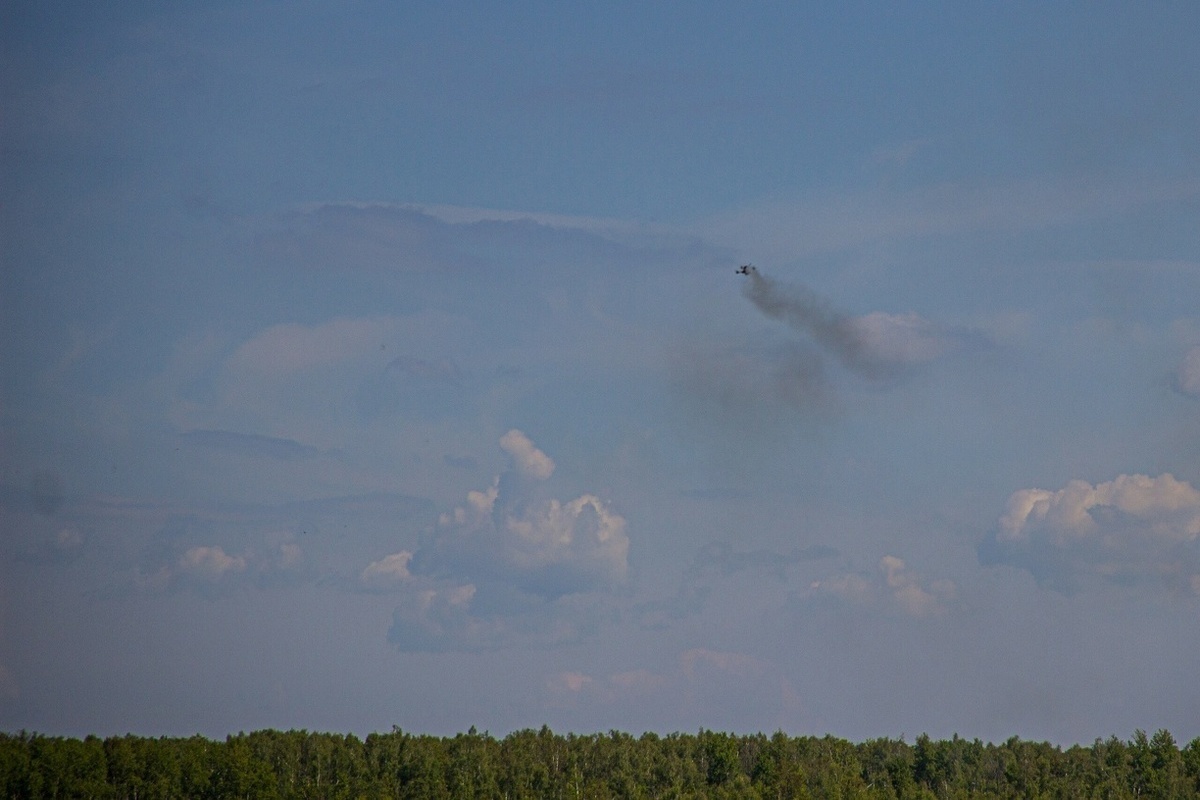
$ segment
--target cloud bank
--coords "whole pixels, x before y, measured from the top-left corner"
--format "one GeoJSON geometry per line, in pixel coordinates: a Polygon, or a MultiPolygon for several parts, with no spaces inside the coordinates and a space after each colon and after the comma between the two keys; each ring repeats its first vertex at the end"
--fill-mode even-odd
{"type": "Polygon", "coordinates": [[[1094,485],[1075,479],[1059,490],[1025,489],[1012,493],[996,530],[980,547],[980,560],[986,564],[1007,564],[1029,570],[1040,584],[1062,590],[1078,589],[1087,577],[1128,585],[1155,581],[1185,592],[1200,593],[1200,491],[1166,472],[1160,476],[1126,475],[1094,485]]]}

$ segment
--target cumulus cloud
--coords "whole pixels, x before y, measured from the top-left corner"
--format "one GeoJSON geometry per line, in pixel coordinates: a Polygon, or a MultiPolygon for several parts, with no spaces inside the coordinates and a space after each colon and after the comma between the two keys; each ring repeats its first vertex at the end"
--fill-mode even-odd
{"type": "Polygon", "coordinates": [[[544,482],[553,474],[555,463],[520,430],[512,429],[499,439],[500,448],[510,457],[511,469],[496,477],[488,488],[468,492],[464,503],[440,515],[435,528],[414,552],[401,551],[366,566],[359,578],[364,585],[397,588],[401,593],[389,637],[399,648],[413,650],[486,649],[522,641],[555,642],[574,640],[593,625],[595,601],[579,599],[620,585],[627,578],[629,545],[625,520],[596,495],[586,493],[567,501],[544,496],[544,482]]]}
{"type": "Polygon", "coordinates": [[[809,599],[830,598],[862,607],[875,607],[913,617],[925,617],[945,613],[957,596],[957,588],[953,581],[942,579],[926,583],[899,558],[886,554],[879,562],[875,574],[845,573],[812,582],[803,596],[809,599]]]}
{"type": "Polygon", "coordinates": [[[200,546],[188,549],[177,562],[178,569],[181,574],[211,581],[218,580],[227,573],[236,573],[245,570],[247,563],[244,557],[227,555],[220,546],[200,546]]]}
{"type": "Polygon", "coordinates": [[[625,520],[594,494],[584,494],[572,500],[542,499],[526,484],[550,478],[555,463],[522,432],[514,429],[503,435],[499,443],[513,461],[513,470],[496,478],[487,490],[469,492],[464,504],[440,516],[433,538],[413,556],[413,569],[429,575],[458,575],[477,580],[498,580],[546,597],[607,587],[625,580],[628,570],[629,541],[625,520]]]}
{"type": "Polygon", "coordinates": [[[556,468],[552,459],[536,447],[530,439],[521,431],[514,429],[507,432],[500,440],[501,448],[512,457],[515,466],[523,474],[529,477],[540,480],[548,479],[556,468]]]}
{"type": "Polygon", "coordinates": [[[980,558],[984,564],[1005,563],[1029,570],[1040,584],[1060,589],[1074,589],[1087,576],[1128,584],[1154,579],[1195,594],[1200,570],[1200,491],[1167,473],[1158,476],[1126,475],[1094,485],[1075,479],[1059,490],[1023,489],[1012,494],[993,534],[980,546],[980,558]]]}
{"type": "Polygon", "coordinates": [[[1194,347],[1185,355],[1176,372],[1175,381],[1176,388],[1182,393],[1193,397],[1200,398],[1200,347],[1194,347]]]}
{"type": "Polygon", "coordinates": [[[367,586],[384,587],[404,582],[412,577],[408,567],[413,555],[410,551],[403,550],[396,553],[388,555],[368,565],[360,575],[361,582],[367,586]]]}
{"type": "Polygon", "coordinates": [[[889,555],[882,558],[879,566],[887,592],[894,603],[905,613],[911,616],[927,616],[945,611],[945,602],[953,600],[956,595],[956,585],[951,581],[943,579],[932,582],[927,589],[921,585],[918,576],[908,569],[903,560],[889,555]]]}
{"type": "Polygon", "coordinates": [[[252,511],[244,515],[230,511],[217,520],[192,515],[170,518],[143,547],[139,563],[124,588],[150,592],[173,591],[194,591],[210,597],[254,585],[261,588],[281,584],[294,584],[316,578],[314,566],[292,530],[285,528],[260,526],[253,521],[252,511]]]}

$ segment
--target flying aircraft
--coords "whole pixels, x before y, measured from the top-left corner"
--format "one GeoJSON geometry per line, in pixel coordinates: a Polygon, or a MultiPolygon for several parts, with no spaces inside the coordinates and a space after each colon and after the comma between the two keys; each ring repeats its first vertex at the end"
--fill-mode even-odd
{"type": "Polygon", "coordinates": [[[746,264],[741,266],[736,270],[736,274],[749,275],[752,271],[756,271],[755,267],[751,264],[746,264]]]}

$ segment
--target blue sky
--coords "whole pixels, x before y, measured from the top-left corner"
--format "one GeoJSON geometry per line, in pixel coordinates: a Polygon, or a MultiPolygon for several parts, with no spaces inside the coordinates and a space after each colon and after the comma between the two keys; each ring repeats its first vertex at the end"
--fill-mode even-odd
{"type": "Polygon", "coordinates": [[[1200,110],[1193,7],[1111,4],[733,5],[364,4],[0,4],[0,502],[0,727],[56,733],[218,734],[260,728],[501,732],[546,723],[559,730],[785,730],[798,735],[1028,737],[1068,743],[1167,727],[1183,742],[1200,734],[1200,311],[1200,110]]]}

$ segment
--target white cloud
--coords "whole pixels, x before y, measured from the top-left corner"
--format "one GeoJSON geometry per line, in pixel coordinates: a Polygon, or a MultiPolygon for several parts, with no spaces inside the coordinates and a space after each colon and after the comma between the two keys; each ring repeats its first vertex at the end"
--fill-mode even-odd
{"type": "Polygon", "coordinates": [[[1152,535],[1180,541],[1194,539],[1200,531],[1200,491],[1166,473],[1154,478],[1143,475],[1122,475],[1113,480],[1093,486],[1082,480],[1072,480],[1064,488],[1055,492],[1039,489],[1020,490],[1011,495],[1005,515],[1001,518],[999,538],[1005,541],[1026,541],[1041,536],[1050,537],[1061,546],[1097,533],[1105,521],[1102,515],[1109,511],[1119,511],[1130,517],[1152,522],[1149,531],[1152,535]]]}
{"type": "Polygon", "coordinates": [[[180,558],[177,565],[181,574],[209,580],[217,580],[227,573],[244,571],[247,563],[244,557],[227,555],[220,546],[199,546],[188,549],[180,558]]]}
{"type": "Polygon", "coordinates": [[[360,576],[363,583],[376,586],[388,585],[400,590],[403,599],[395,611],[389,639],[403,650],[485,650],[523,642],[549,643],[575,640],[594,626],[597,604],[594,593],[612,588],[627,579],[629,543],[625,520],[592,493],[567,501],[544,497],[540,490],[555,465],[523,432],[513,429],[500,438],[500,446],[512,459],[512,469],[496,478],[488,489],[468,491],[465,503],[441,515],[431,537],[414,552],[402,551],[370,564],[360,576]]]}
{"type": "Polygon", "coordinates": [[[172,511],[149,504],[128,510],[110,502],[103,513],[110,517],[114,526],[145,529],[148,524],[160,532],[149,536],[141,550],[140,563],[128,577],[126,588],[149,592],[192,591],[211,597],[229,591],[238,591],[252,585],[263,587],[285,584],[295,585],[313,580],[318,575],[309,555],[295,537],[295,532],[284,527],[276,527],[278,520],[275,509],[231,509],[219,514],[207,514],[187,506],[175,506],[172,511]],[[164,528],[163,513],[169,521],[171,513],[189,516],[188,524],[164,528]],[[215,528],[221,529],[221,543],[204,544],[215,528]]]}
{"type": "Polygon", "coordinates": [[[957,588],[953,581],[942,579],[923,585],[920,576],[907,567],[903,559],[886,554],[878,563],[876,574],[872,576],[855,573],[843,574],[812,582],[805,594],[809,598],[829,597],[861,607],[880,607],[914,617],[924,617],[944,613],[957,596],[957,588]]]}
{"type": "Polygon", "coordinates": [[[1158,476],[1122,475],[1111,481],[1094,485],[1075,479],[1059,490],[1025,489],[1012,493],[996,530],[980,549],[984,563],[1007,563],[1028,569],[1040,582],[1061,588],[1072,588],[1082,576],[1091,575],[1128,583],[1155,577],[1189,591],[1194,590],[1194,577],[1200,574],[1200,491],[1166,473],[1158,476]]]}
{"type": "Polygon", "coordinates": [[[553,460],[534,445],[532,441],[520,430],[512,429],[499,439],[501,448],[512,457],[517,468],[521,473],[529,477],[541,480],[549,479],[555,468],[553,460]]]}
{"type": "Polygon", "coordinates": [[[386,586],[405,581],[411,578],[408,566],[413,556],[411,552],[403,550],[371,563],[361,572],[360,579],[364,584],[372,586],[386,586]]]}
{"type": "Polygon", "coordinates": [[[440,516],[434,539],[414,555],[413,567],[420,572],[499,580],[546,597],[601,588],[623,581],[627,575],[629,544],[625,521],[594,494],[584,494],[572,500],[540,499],[512,475],[543,480],[552,473],[555,464],[519,430],[510,430],[499,442],[513,460],[515,472],[498,477],[487,490],[468,492],[466,503],[440,516]]]}
{"type": "Polygon", "coordinates": [[[1190,396],[1200,398],[1200,347],[1194,347],[1185,355],[1176,372],[1176,385],[1179,391],[1190,396]]]}
{"type": "Polygon", "coordinates": [[[903,612],[911,616],[924,616],[944,612],[946,602],[952,600],[956,595],[956,588],[953,582],[944,579],[933,582],[928,590],[921,586],[918,576],[907,568],[904,561],[896,557],[888,555],[881,559],[879,566],[889,596],[903,612]]]}

